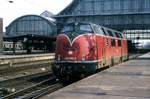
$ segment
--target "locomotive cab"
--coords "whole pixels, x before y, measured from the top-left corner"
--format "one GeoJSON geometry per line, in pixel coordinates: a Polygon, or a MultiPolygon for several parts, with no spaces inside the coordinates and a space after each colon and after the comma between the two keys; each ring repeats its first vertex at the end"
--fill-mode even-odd
{"type": "Polygon", "coordinates": [[[96,69],[97,59],[96,41],[93,28],[90,23],[72,23],[65,25],[58,36],[56,41],[55,64],[52,69],[53,69],[54,73],[59,77],[66,76],[79,76],[81,75],[94,73],[96,69]]]}

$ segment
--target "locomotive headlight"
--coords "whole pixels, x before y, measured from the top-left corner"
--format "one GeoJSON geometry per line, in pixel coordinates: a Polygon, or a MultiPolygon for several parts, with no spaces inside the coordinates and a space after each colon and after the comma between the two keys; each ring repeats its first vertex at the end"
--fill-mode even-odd
{"type": "Polygon", "coordinates": [[[68,54],[71,55],[73,54],[73,51],[68,51],[68,54]]]}
{"type": "Polygon", "coordinates": [[[85,61],[85,56],[83,54],[82,59],[82,61],[85,61]]]}

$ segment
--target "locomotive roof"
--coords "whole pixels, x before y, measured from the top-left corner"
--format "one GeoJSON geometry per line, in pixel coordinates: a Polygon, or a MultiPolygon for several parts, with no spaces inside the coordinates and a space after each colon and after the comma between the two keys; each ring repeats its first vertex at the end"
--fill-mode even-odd
{"type": "MultiPolygon", "coordinates": [[[[105,31],[109,31],[108,30],[112,32],[113,33],[113,35],[117,35],[115,34],[113,32],[118,33],[116,34],[124,34],[121,32],[116,30],[110,29],[110,28],[99,25],[89,22],[69,22],[71,23],[67,23],[63,25],[76,24],[76,23],[79,24],[88,24],[92,26],[97,26],[104,29],[105,31]]],[[[123,35],[122,35],[123,37],[124,39],[125,37],[123,35]]],[[[109,34],[108,32],[107,34],[109,34]]],[[[106,34],[106,36],[107,36],[107,35],[106,34]]]]}
{"type": "Polygon", "coordinates": [[[107,27],[99,25],[89,22],[71,22],[64,24],[65,25],[77,23],[80,24],[84,24],[95,25],[99,26],[103,28],[117,32],[120,32],[121,34],[121,32],[107,27]]]}

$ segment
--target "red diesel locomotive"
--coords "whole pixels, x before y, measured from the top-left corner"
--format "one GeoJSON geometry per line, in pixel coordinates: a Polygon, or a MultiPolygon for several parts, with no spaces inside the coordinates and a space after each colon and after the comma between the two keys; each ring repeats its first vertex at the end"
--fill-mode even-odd
{"type": "Polygon", "coordinates": [[[95,72],[96,70],[106,66],[111,66],[116,63],[122,62],[128,58],[127,45],[127,41],[123,34],[120,32],[104,27],[95,24],[89,23],[80,22],[80,23],[73,22],[68,24],[64,26],[57,38],[56,43],[56,45],[55,64],[52,68],[53,71],[56,76],[60,78],[60,79],[65,78],[65,79],[69,77],[80,76],[91,74],[95,72]]]}

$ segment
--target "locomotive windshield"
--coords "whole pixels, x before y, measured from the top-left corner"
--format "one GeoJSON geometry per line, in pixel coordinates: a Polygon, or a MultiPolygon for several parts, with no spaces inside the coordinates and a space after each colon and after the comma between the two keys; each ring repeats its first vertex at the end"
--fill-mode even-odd
{"type": "Polygon", "coordinates": [[[65,25],[61,31],[63,33],[67,33],[74,32],[78,34],[91,33],[93,33],[93,31],[90,24],[85,24],[81,23],[83,24],[79,23],[71,23],[73,24],[69,24],[65,25]]]}

